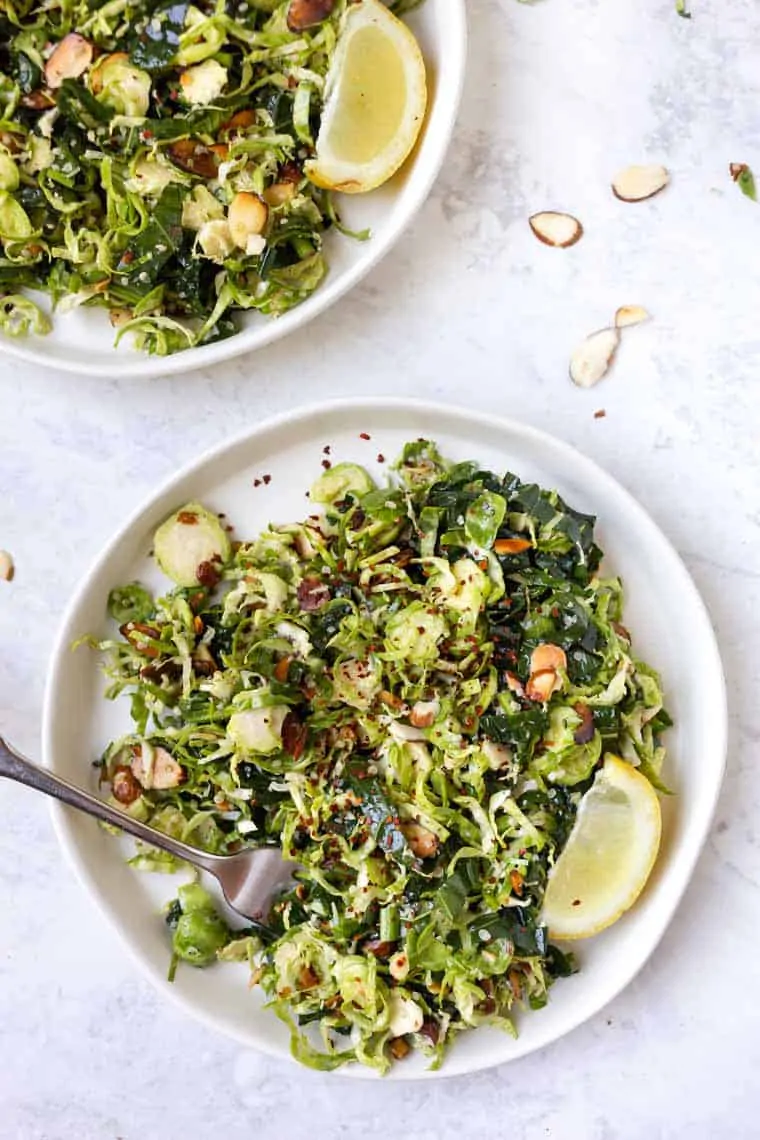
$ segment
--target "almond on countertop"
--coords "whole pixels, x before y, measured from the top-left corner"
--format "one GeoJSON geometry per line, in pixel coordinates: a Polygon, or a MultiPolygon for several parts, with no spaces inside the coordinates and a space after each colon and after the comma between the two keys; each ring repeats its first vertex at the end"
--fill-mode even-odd
{"type": "Polygon", "coordinates": [[[627,305],[619,307],[616,311],[614,319],[614,324],[615,328],[620,329],[636,325],[650,319],[650,315],[648,311],[641,306],[635,305],[627,305]]]}
{"type": "Polygon", "coordinates": [[[554,211],[544,211],[533,215],[529,219],[529,224],[536,237],[544,244],[557,248],[567,248],[575,244],[583,235],[583,225],[574,217],[565,213],[554,211]]]}
{"type": "Polygon", "coordinates": [[[592,332],[575,350],[570,359],[570,377],[577,386],[585,388],[592,387],[602,379],[610,367],[620,342],[620,333],[617,328],[611,327],[592,332]]]}
{"type": "Polygon", "coordinates": [[[15,568],[12,556],[6,551],[0,549],[0,580],[5,581],[10,581],[14,578],[15,568]]]}
{"type": "Polygon", "coordinates": [[[611,188],[617,198],[626,202],[636,202],[649,199],[664,189],[670,181],[670,175],[665,167],[658,165],[632,165],[617,173],[612,181],[611,188]]]}

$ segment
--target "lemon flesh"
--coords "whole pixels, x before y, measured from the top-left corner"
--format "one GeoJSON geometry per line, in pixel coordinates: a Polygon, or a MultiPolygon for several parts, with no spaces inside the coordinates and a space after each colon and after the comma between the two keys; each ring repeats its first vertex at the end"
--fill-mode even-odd
{"type": "Polygon", "coordinates": [[[425,69],[419,46],[409,28],[389,12],[379,0],[363,0],[349,9],[327,80],[325,105],[314,159],[305,164],[306,175],[319,186],[351,193],[364,192],[375,188],[390,178],[405,160],[415,143],[423,122],[427,100],[425,69]]]}
{"type": "Polygon", "coordinates": [[[631,765],[614,756],[608,755],[592,786],[583,798],[570,836],[550,875],[544,901],[543,918],[552,937],[571,940],[589,937],[608,927],[633,905],[646,883],[658,853],[661,835],[661,815],[659,801],[649,781],[631,765]]]}

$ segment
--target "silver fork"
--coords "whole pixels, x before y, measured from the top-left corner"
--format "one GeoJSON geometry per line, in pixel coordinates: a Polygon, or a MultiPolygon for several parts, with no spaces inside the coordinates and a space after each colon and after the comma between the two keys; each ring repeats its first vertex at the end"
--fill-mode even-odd
{"type": "Polygon", "coordinates": [[[67,805],[114,826],[142,841],[170,853],[215,877],[220,885],[226,900],[233,909],[254,923],[262,934],[271,938],[274,934],[265,924],[273,898],[277,892],[291,881],[297,864],[285,861],[279,848],[267,847],[246,849],[230,855],[210,854],[171,837],[130,816],[50,771],[35,764],[18,753],[0,737],[0,774],[59,800],[67,805]]]}

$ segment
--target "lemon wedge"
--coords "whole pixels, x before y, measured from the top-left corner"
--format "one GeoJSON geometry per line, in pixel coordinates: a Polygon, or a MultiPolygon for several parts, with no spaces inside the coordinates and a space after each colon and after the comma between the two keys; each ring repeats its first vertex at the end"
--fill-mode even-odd
{"type": "Polygon", "coordinates": [[[609,753],[592,786],[582,799],[573,829],[550,875],[544,901],[543,917],[551,936],[560,939],[579,939],[592,936],[615,922],[637,899],[648,879],[659,849],[661,833],[661,814],[659,800],[649,781],[634,766],[609,753]]]}
{"type": "Polygon", "coordinates": [[[425,66],[419,46],[412,32],[378,0],[361,0],[349,7],[326,82],[324,109],[314,158],[305,164],[305,172],[312,182],[323,188],[355,193],[372,190],[389,179],[407,158],[417,139],[423,122],[427,101],[425,66]]]}

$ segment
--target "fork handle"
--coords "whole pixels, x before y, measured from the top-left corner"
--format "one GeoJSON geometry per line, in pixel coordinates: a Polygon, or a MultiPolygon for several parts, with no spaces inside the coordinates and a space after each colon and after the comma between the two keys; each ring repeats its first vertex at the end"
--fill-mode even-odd
{"type": "Polygon", "coordinates": [[[221,857],[206,854],[139,821],[50,771],[33,763],[13,749],[0,736],[0,775],[30,787],[54,798],[105,823],[112,825],[140,840],[170,853],[192,864],[213,874],[217,873],[216,860],[221,857]]]}

